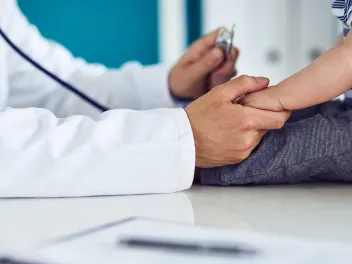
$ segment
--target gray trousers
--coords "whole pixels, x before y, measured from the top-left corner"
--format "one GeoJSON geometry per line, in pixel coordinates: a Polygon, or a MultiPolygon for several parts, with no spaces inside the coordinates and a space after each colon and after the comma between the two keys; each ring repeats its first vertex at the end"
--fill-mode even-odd
{"type": "Polygon", "coordinates": [[[200,172],[202,184],[227,186],[228,185],[265,184],[289,184],[316,181],[352,182],[352,100],[350,99],[343,102],[338,101],[334,101],[310,108],[294,112],[288,123],[280,130],[274,130],[267,133],[262,142],[249,158],[240,164],[211,169],[204,169],[200,172]]]}

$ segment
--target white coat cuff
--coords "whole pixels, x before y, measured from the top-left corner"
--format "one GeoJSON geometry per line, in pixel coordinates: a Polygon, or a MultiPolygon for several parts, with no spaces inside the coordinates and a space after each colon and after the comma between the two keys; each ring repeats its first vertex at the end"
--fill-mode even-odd
{"type": "Polygon", "coordinates": [[[179,128],[179,132],[180,138],[184,138],[185,142],[182,145],[184,149],[180,152],[182,156],[178,159],[183,162],[179,166],[179,172],[180,176],[179,177],[178,190],[184,190],[190,188],[193,182],[194,177],[196,157],[194,140],[193,133],[188,117],[186,113],[183,109],[178,109],[180,110],[175,111],[174,118],[178,128],[179,128]]]}

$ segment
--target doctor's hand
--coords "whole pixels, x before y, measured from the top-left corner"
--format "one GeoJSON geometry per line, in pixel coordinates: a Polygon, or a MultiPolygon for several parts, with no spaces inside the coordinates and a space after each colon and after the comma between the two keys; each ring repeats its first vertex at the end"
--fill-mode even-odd
{"type": "Polygon", "coordinates": [[[197,41],[188,49],[169,73],[169,87],[172,94],[177,97],[187,99],[195,99],[203,95],[217,85],[225,83],[235,76],[237,73],[235,66],[239,52],[237,48],[233,48],[231,54],[227,60],[225,60],[225,55],[222,50],[216,47],[216,40],[219,30],[216,30],[197,41]]]}
{"type": "Polygon", "coordinates": [[[282,128],[285,123],[290,116],[290,112],[271,112],[243,106],[234,102],[245,94],[258,91],[267,87],[269,80],[261,77],[256,77],[242,76],[225,84],[218,86],[205,95],[186,107],[186,112],[190,121],[194,136],[196,152],[196,166],[202,168],[216,167],[221,166],[240,163],[247,158],[260,142],[267,130],[282,128]]]}

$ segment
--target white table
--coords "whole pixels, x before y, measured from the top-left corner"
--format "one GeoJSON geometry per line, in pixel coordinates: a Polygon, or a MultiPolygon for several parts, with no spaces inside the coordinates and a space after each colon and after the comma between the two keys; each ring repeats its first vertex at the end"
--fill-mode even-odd
{"type": "Polygon", "coordinates": [[[228,188],[195,186],[187,192],[167,195],[160,195],[82,198],[78,199],[30,199],[0,200],[0,250],[16,248],[25,249],[47,240],[113,221],[132,216],[146,216],[193,224],[202,224],[244,229],[289,236],[352,242],[352,185],[318,185],[257,187],[232,187],[228,188]]]}

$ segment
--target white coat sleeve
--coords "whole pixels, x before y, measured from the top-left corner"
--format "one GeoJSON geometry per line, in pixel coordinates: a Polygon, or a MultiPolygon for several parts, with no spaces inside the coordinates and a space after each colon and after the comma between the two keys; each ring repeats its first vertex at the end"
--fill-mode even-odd
{"type": "MultiPolygon", "coordinates": [[[[6,11],[2,12],[5,17],[1,26],[11,40],[33,59],[52,72],[79,89],[102,104],[107,106],[111,109],[129,109],[146,110],[150,109],[174,107],[175,103],[170,96],[167,81],[169,68],[163,65],[158,65],[143,67],[137,63],[129,63],[119,69],[108,69],[102,65],[86,63],[83,59],[74,58],[65,48],[58,44],[43,38],[36,28],[27,21],[14,0],[7,0],[6,11]]],[[[49,109],[58,117],[65,117],[75,114],[83,114],[94,118],[99,116],[99,112],[76,96],[62,88],[56,83],[44,75],[23,59],[9,47],[7,54],[10,87],[9,100],[9,105],[16,108],[32,106],[49,109]]]]}
{"type": "MultiPolygon", "coordinates": [[[[195,163],[195,154],[192,130],[184,109],[168,109],[164,108],[143,111],[127,110],[112,110],[102,114],[89,112],[79,99],[66,92],[44,77],[12,52],[8,51],[8,55],[1,62],[6,65],[10,87],[10,108],[0,109],[0,197],[66,197],[158,193],[166,193],[180,191],[188,188],[192,185],[195,163]],[[81,112],[84,115],[73,115],[81,112]]],[[[148,109],[157,106],[157,99],[160,105],[169,106],[167,90],[154,88],[153,83],[157,84],[155,79],[148,81],[135,78],[135,74],[144,78],[143,73],[155,72],[155,68],[144,69],[138,66],[133,66],[120,71],[108,71],[100,66],[88,66],[82,61],[73,59],[63,48],[43,40],[34,28],[29,26],[18,10],[13,0],[1,0],[1,27],[18,43],[24,46],[26,51],[39,61],[43,60],[49,68],[74,84],[78,84],[89,94],[112,106],[124,108],[148,109]],[[138,94],[145,88],[144,94],[138,94]],[[140,100],[143,96],[147,101],[140,100]],[[154,99],[155,94],[160,95],[154,99]]]]}
{"type": "Polygon", "coordinates": [[[141,111],[127,110],[112,110],[104,113],[98,121],[85,116],[74,116],[63,119],[56,118],[50,111],[36,108],[13,109],[9,108],[0,113],[0,197],[73,197],[107,195],[140,194],[153,193],[168,193],[184,190],[190,187],[193,181],[195,162],[195,152],[192,132],[185,111],[181,109],[162,109],[141,111]]]}

